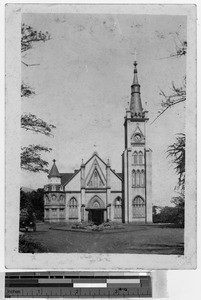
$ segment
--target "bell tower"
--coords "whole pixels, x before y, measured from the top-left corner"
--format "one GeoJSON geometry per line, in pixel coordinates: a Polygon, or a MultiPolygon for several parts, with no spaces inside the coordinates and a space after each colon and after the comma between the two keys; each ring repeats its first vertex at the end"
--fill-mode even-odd
{"type": "Polygon", "coordinates": [[[141,99],[140,86],[138,82],[137,63],[135,60],[134,65],[134,75],[133,82],[131,86],[131,94],[130,107],[126,110],[126,114],[124,123],[125,133],[125,149],[123,153],[123,185],[124,219],[125,223],[137,222],[140,223],[152,223],[152,208],[151,187],[152,183],[151,178],[151,150],[147,149],[146,136],[146,124],[148,120],[147,111],[143,110],[141,99]]]}

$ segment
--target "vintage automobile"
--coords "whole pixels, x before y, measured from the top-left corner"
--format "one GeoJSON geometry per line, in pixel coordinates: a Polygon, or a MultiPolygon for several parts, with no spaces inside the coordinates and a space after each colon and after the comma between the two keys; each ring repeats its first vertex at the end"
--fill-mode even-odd
{"type": "Polygon", "coordinates": [[[36,231],[36,223],[34,214],[28,214],[28,213],[24,211],[20,213],[20,230],[25,229],[25,231],[28,231],[30,229],[34,231],[36,231]]]}

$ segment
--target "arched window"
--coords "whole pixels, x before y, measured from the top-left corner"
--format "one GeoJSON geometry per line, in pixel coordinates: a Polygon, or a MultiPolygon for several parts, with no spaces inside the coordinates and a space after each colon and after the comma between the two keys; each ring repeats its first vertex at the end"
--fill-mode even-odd
{"type": "Polygon", "coordinates": [[[136,186],[139,187],[140,185],[140,172],[141,171],[137,170],[136,175],[136,186]]]}
{"type": "Polygon", "coordinates": [[[55,218],[57,217],[57,209],[53,208],[52,209],[52,217],[55,218]]]}
{"type": "Polygon", "coordinates": [[[45,209],[45,216],[43,217],[48,218],[49,218],[49,209],[45,209]]]}
{"type": "Polygon", "coordinates": [[[117,197],[114,201],[114,218],[117,219],[121,219],[122,217],[122,201],[120,197],[117,197]]]}
{"type": "Polygon", "coordinates": [[[45,204],[48,204],[50,201],[49,197],[47,196],[49,195],[45,195],[45,204]]]}
{"type": "Polygon", "coordinates": [[[138,163],[138,154],[136,150],[133,155],[133,163],[136,164],[138,163]]]}
{"type": "Polygon", "coordinates": [[[139,164],[143,164],[143,154],[141,150],[139,153],[139,164]]]}
{"type": "Polygon", "coordinates": [[[53,194],[52,196],[52,200],[55,201],[56,201],[56,195],[53,194]]]}
{"type": "Polygon", "coordinates": [[[61,194],[59,198],[60,204],[64,204],[64,196],[62,195],[61,194]]]}
{"type": "Polygon", "coordinates": [[[77,201],[74,197],[70,199],[69,202],[69,219],[77,219],[78,217],[78,203],[77,201]]]}
{"type": "Polygon", "coordinates": [[[145,173],[143,169],[140,174],[140,184],[143,188],[145,185],[145,173]]]}
{"type": "Polygon", "coordinates": [[[136,186],[136,172],[134,169],[132,172],[132,186],[136,186]]]}
{"type": "Polygon", "coordinates": [[[98,187],[98,175],[96,169],[94,172],[94,187],[98,187]]]}
{"type": "Polygon", "coordinates": [[[60,217],[62,217],[63,219],[64,215],[64,208],[60,208],[60,217]]]}
{"type": "Polygon", "coordinates": [[[137,196],[133,199],[132,208],[132,214],[133,218],[144,218],[145,216],[145,202],[141,196],[137,196]]]}

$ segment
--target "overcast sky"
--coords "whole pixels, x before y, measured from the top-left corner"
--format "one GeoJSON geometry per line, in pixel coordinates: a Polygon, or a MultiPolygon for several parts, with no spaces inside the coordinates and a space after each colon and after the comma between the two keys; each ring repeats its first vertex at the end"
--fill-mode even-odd
{"type": "MultiPolygon", "coordinates": [[[[153,203],[157,205],[169,205],[171,197],[175,195],[174,188],[177,182],[177,178],[166,152],[168,145],[174,142],[175,134],[185,131],[185,109],[182,103],[169,110],[151,125],[151,123],[157,115],[163,98],[159,95],[160,89],[167,93],[171,92],[171,81],[180,86],[186,71],[186,64],[185,57],[179,58],[165,58],[175,51],[176,45],[180,45],[180,40],[186,39],[186,18],[181,16],[164,16],[84,14],[23,14],[22,22],[44,32],[48,31],[51,35],[51,40],[34,44],[33,48],[25,53],[24,62],[40,65],[33,67],[22,66],[22,80],[35,89],[36,95],[31,98],[22,100],[22,112],[32,113],[46,121],[55,125],[54,137],[50,138],[22,130],[22,145],[39,144],[53,148],[51,153],[44,156],[51,165],[54,157],[60,172],[71,172],[80,167],[82,157],[86,162],[95,150],[103,160],[110,159],[112,168],[121,173],[121,155],[124,149],[124,130],[123,125],[126,105],[130,99],[130,88],[133,78],[133,64],[135,48],[137,50],[138,72],[138,77],[141,88],[141,95],[143,107],[149,111],[149,121],[147,125],[147,133],[148,145],[153,151],[153,203]]],[[[43,187],[47,180],[46,173],[34,174],[22,171],[21,184],[26,187],[35,188],[43,187]]]]}

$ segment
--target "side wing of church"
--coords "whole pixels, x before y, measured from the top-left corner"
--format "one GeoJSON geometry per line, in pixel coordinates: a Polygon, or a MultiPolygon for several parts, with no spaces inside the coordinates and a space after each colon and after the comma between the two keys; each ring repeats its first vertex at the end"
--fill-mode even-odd
{"type": "Polygon", "coordinates": [[[131,93],[130,108],[127,109],[124,123],[125,133],[125,148],[122,157],[122,173],[117,173],[111,168],[109,160],[105,162],[100,158],[97,152],[94,152],[90,159],[85,163],[82,161],[80,168],[73,173],[59,173],[55,160],[48,176],[48,183],[44,188],[44,220],[47,222],[93,222],[97,224],[110,221],[128,223],[152,223],[152,158],[151,160],[152,151],[146,147],[146,122],[148,121],[147,112],[143,110],[140,93],[140,86],[138,82],[137,71],[137,63],[134,61],[134,78],[131,87],[131,93]]]}

